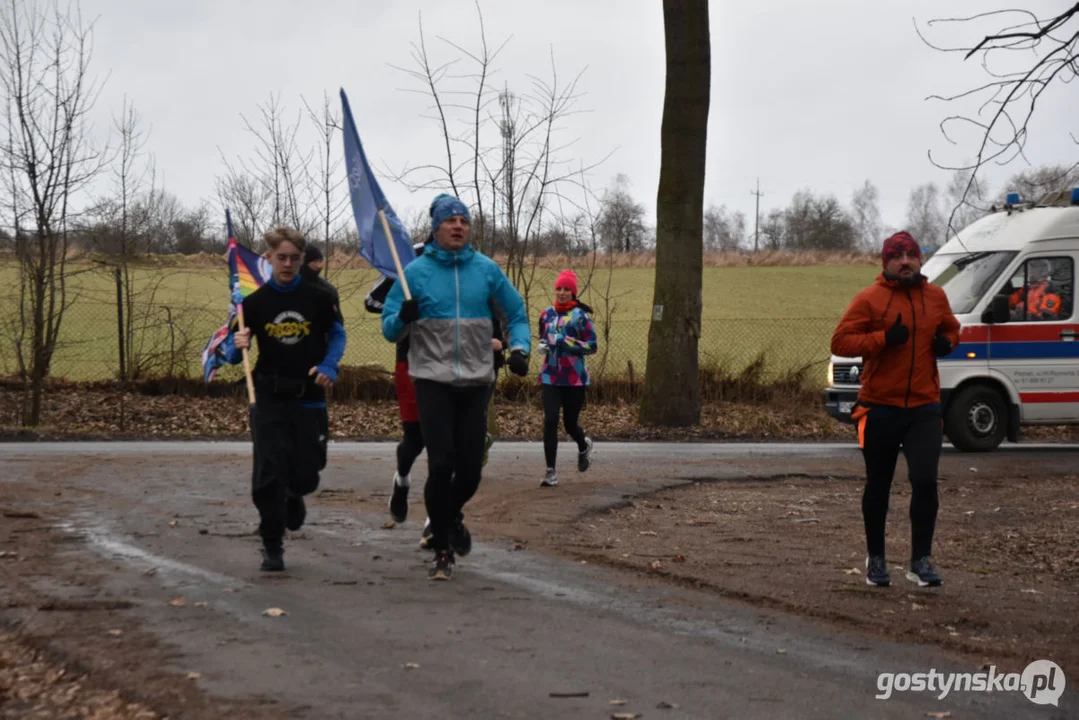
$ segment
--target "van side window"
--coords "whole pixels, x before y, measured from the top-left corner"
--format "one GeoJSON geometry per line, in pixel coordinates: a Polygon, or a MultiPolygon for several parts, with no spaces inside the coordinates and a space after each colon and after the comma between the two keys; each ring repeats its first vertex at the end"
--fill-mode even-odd
{"type": "Polygon", "coordinates": [[[1074,286],[1074,269],[1072,259],[1068,257],[1031,258],[1020,267],[1007,286],[1012,322],[1050,322],[1067,320],[1071,317],[1073,310],[1074,286]]]}

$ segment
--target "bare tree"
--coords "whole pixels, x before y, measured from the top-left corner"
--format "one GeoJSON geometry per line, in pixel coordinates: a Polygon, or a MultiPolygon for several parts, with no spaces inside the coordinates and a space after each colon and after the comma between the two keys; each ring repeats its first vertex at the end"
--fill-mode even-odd
{"type": "MultiPolygon", "coordinates": [[[[412,190],[449,190],[474,208],[473,243],[482,252],[503,257],[507,274],[527,300],[537,269],[536,256],[541,240],[563,224],[553,211],[578,183],[579,171],[570,167],[569,144],[559,140],[566,119],[576,113],[578,75],[563,83],[552,58],[549,80],[530,75],[532,85],[528,93],[519,93],[503,83],[501,91],[496,88],[494,64],[506,42],[494,47],[488,42],[482,13],[477,3],[479,50],[470,50],[450,40],[438,38],[459,56],[445,63],[436,62],[428,45],[421,18],[418,42],[413,45],[413,68],[397,68],[418,83],[412,91],[431,97],[431,118],[436,122],[445,150],[445,160],[411,166],[392,176],[412,190]]],[[[582,200],[573,201],[579,210],[582,200]]]]}
{"type": "Polygon", "coordinates": [[[945,241],[949,222],[942,209],[939,189],[935,183],[930,182],[918,186],[912,189],[908,200],[907,221],[907,229],[921,245],[938,249],[945,241]]]}
{"type": "Polygon", "coordinates": [[[324,247],[325,258],[324,273],[329,278],[332,252],[332,240],[348,217],[349,197],[343,190],[346,176],[341,170],[341,159],[335,150],[335,133],[341,128],[340,117],[333,111],[329,94],[325,92],[322,106],[317,113],[304,101],[310,121],[317,131],[317,143],[314,149],[315,160],[305,165],[314,213],[314,227],[311,233],[317,233],[324,247]]]}
{"type": "Polygon", "coordinates": [[[978,180],[973,169],[956,169],[953,173],[946,190],[944,201],[946,206],[943,210],[949,214],[949,223],[952,230],[957,233],[969,225],[987,212],[989,208],[988,195],[988,189],[985,181],[978,180]]]}
{"type": "Polygon", "coordinates": [[[24,426],[40,424],[42,394],[68,303],[65,290],[65,260],[74,195],[101,171],[105,151],[92,144],[88,118],[101,87],[88,73],[92,50],[92,26],[84,23],[77,8],[62,10],[58,5],[46,10],[41,4],[7,0],[0,9],[0,86],[3,92],[3,138],[0,149],[15,225],[15,237],[25,239],[19,253],[20,275],[19,316],[25,331],[15,344],[20,374],[28,380],[22,418],[24,426]]]}
{"type": "Polygon", "coordinates": [[[868,178],[853,194],[851,205],[851,217],[858,246],[864,249],[876,248],[882,242],[882,220],[879,205],[879,192],[877,188],[868,178]]]}
{"type": "Polygon", "coordinates": [[[746,221],[744,213],[740,211],[730,212],[725,205],[716,206],[710,205],[705,211],[703,221],[703,242],[705,250],[714,251],[732,251],[741,248],[746,239],[746,221]]]}
{"type": "Polygon", "coordinates": [[[603,248],[610,253],[624,253],[639,252],[644,248],[646,240],[645,209],[643,205],[632,197],[629,191],[630,183],[628,176],[619,173],[615,178],[612,186],[605,191],[601,199],[598,229],[603,248]]]}
{"type": "Polygon", "coordinates": [[[710,88],[710,46],[708,0],[663,0],[666,59],[666,85],[661,133],[661,163],[657,203],[655,284],[653,314],[649,333],[647,365],[639,418],[642,425],[689,426],[700,422],[699,343],[701,326],[703,269],[702,248],[703,202],[710,88]]]}
{"type": "Polygon", "coordinates": [[[952,103],[972,101],[979,103],[977,113],[972,117],[961,114],[950,115],[941,122],[941,130],[947,140],[954,145],[952,126],[959,130],[972,128],[978,137],[976,153],[972,162],[956,165],[938,163],[930,151],[929,159],[943,169],[971,171],[966,186],[946,225],[949,238],[956,231],[955,214],[962,211],[969,193],[976,187],[978,171],[988,163],[1005,164],[1023,155],[1036,105],[1044,104],[1043,95],[1052,88],[1068,85],[1079,73],[1079,1],[1055,14],[1045,15],[1021,8],[990,11],[964,17],[929,20],[928,28],[957,26],[979,40],[950,46],[931,44],[919,28],[920,37],[931,47],[941,51],[961,54],[965,61],[976,56],[990,79],[980,86],[950,95],[931,95],[931,99],[952,103]]]}
{"type": "Polygon", "coordinates": [[[853,221],[835,197],[829,195],[815,196],[810,190],[802,190],[794,194],[790,206],[785,212],[784,247],[795,251],[814,250],[849,250],[856,246],[856,232],[853,221]]]}
{"type": "Polygon", "coordinates": [[[1009,192],[1017,192],[1024,201],[1037,201],[1047,195],[1064,191],[1068,191],[1079,185],[1079,166],[1050,165],[1028,168],[1015,174],[1008,180],[1006,187],[1009,192]]]}

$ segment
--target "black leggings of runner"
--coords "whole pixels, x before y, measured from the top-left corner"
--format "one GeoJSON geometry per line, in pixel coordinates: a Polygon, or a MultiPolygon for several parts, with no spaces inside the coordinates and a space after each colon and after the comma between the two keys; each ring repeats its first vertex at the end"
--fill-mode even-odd
{"type": "Polygon", "coordinates": [[[415,461],[422,452],[425,446],[421,427],[419,422],[403,422],[403,436],[396,449],[398,474],[403,477],[409,474],[415,461]]]}
{"type": "Polygon", "coordinates": [[[254,463],[252,481],[252,499],[260,515],[259,533],[265,546],[270,549],[281,549],[286,526],[286,500],[288,493],[301,496],[314,492],[319,484],[319,472],[326,466],[327,457],[328,415],[326,408],[307,408],[296,402],[282,402],[269,393],[259,392],[253,422],[254,463]]]}
{"type": "Polygon", "coordinates": [[[543,439],[546,464],[547,468],[554,468],[557,458],[559,413],[562,412],[566,432],[576,441],[579,452],[586,449],[585,433],[578,423],[579,416],[585,401],[585,387],[543,385],[542,392],[544,415],[544,426],[543,439]]]}
{"type": "Polygon", "coordinates": [[[480,484],[486,429],[486,403],[490,387],[486,385],[459,387],[427,380],[415,380],[415,387],[421,428],[427,451],[429,472],[424,494],[432,535],[429,547],[435,550],[449,549],[450,528],[480,484]]]}
{"type": "Polygon", "coordinates": [[[940,406],[935,404],[917,408],[873,407],[865,419],[863,447],[867,478],[862,500],[862,506],[868,553],[872,555],[885,555],[885,527],[891,487],[900,448],[906,459],[912,492],[909,512],[912,538],[911,560],[932,554],[932,544],[939,505],[937,480],[942,441],[942,422],[940,406]]]}

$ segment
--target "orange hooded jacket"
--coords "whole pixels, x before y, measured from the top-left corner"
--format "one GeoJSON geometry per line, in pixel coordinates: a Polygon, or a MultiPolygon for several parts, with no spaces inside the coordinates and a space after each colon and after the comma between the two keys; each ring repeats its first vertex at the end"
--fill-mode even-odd
{"type": "Polygon", "coordinates": [[[939,334],[948,339],[953,348],[958,344],[960,324],[952,313],[947,297],[943,290],[924,279],[914,286],[905,287],[897,280],[889,280],[882,273],[871,286],[858,293],[849,306],[832,337],[831,350],[833,354],[845,357],[863,357],[863,369],[859,400],[863,405],[884,405],[908,408],[940,402],[940,384],[936,358],[932,347],[934,335],[939,334]],[[910,332],[907,342],[896,346],[886,347],[885,334],[900,316],[910,332]]]}

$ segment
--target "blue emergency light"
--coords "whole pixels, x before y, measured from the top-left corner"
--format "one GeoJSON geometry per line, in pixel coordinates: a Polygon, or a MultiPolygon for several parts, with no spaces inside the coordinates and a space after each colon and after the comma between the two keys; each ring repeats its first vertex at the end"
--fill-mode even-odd
{"type": "Polygon", "coordinates": [[[1079,205],[1079,187],[1076,187],[1071,190],[1071,205],[1079,205]]]}
{"type": "Polygon", "coordinates": [[[1020,197],[1019,193],[1008,193],[1006,196],[1006,203],[1009,205],[1018,205],[1020,202],[1020,197]]]}

